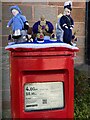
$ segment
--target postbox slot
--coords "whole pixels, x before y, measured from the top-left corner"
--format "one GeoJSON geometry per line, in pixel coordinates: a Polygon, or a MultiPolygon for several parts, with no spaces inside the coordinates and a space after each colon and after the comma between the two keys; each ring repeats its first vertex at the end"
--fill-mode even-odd
{"type": "Polygon", "coordinates": [[[59,69],[57,70],[33,70],[29,71],[29,70],[22,71],[22,74],[25,75],[29,75],[38,74],[36,75],[41,74],[39,75],[44,74],[59,74],[64,76],[67,72],[67,69],[59,69]]]}

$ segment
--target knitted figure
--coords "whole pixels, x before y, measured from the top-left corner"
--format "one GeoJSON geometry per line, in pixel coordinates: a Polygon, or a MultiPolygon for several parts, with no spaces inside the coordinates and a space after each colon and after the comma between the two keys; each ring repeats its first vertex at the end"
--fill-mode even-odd
{"type": "Polygon", "coordinates": [[[54,28],[51,22],[50,22],[46,20],[44,15],[42,15],[39,22],[38,20],[33,26],[33,36],[38,39],[36,40],[39,42],[44,42],[44,36],[50,36],[51,38],[54,37],[54,33],[53,32],[54,28]]]}
{"type": "Polygon", "coordinates": [[[60,18],[64,15],[60,13],[57,17],[56,30],[56,37],[58,41],[63,41],[63,32],[64,32],[60,25],[60,18]]]}
{"type": "Polygon", "coordinates": [[[9,41],[12,37],[16,43],[20,42],[24,42],[27,41],[29,36],[27,35],[27,31],[29,27],[28,21],[27,21],[25,16],[23,16],[21,11],[19,7],[16,5],[17,6],[12,6],[11,5],[10,10],[13,15],[13,16],[8,23],[7,26],[8,27],[12,26],[12,30],[13,34],[11,36],[10,34],[8,39],[9,41]]]}
{"type": "Polygon", "coordinates": [[[72,30],[74,26],[74,22],[71,16],[72,6],[72,2],[70,1],[68,1],[64,3],[64,14],[63,15],[59,15],[58,24],[57,22],[56,29],[56,36],[58,40],[62,40],[62,41],[71,45],[72,45],[71,40],[72,42],[72,37],[75,37],[73,36],[72,35],[72,30]]]}

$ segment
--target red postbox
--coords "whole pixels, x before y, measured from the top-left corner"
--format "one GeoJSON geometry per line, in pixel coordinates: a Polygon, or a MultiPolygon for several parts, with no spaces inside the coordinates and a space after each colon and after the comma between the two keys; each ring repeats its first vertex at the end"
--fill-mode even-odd
{"type": "Polygon", "coordinates": [[[11,86],[10,84],[11,92],[11,110],[12,118],[46,118],[44,119],[51,118],[73,118],[74,116],[74,63],[73,59],[74,55],[74,51],[78,51],[76,50],[78,49],[74,50],[68,48],[60,47],[53,47],[49,48],[39,48],[35,49],[25,48],[17,48],[11,49],[9,47],[10,53],[10,60],[11,80],[11,86]]]}

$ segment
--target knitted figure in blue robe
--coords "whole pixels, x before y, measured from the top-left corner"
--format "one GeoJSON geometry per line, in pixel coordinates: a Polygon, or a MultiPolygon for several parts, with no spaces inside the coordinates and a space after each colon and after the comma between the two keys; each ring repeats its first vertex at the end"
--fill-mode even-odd
{"type": "Polygon", "coordinates": [[[9,21],[7,24],[7,28],[8,27],[12,26],[12,34],[13,32],[12,36],[10,34],[8,39],[11,40],[9,39],[13,38],[17,43],[19,39],[20,42],[21,40],[23,41],[27,40],[26,35],[27,37],[27,31],[29,27],[28,21],[27,20],[25,16],[23,16],[21,11],[19,7],[16,5],[17,6],[12,6],[11,5],[10,10],[13,15],[13,16],[9,21]],[[20,39],[20,38],[22,35],[23,37],[20,39]]]}
{"type": "Polygon", "coordinates": [[[56,36],[58,40],[62,40],[64,42],[72,45],[72,43],[71,42],[74,36],[72,34],[72,30],[74,26],[74,22],[71,16],[72,4],[72,2],[70,1],[68,1],[64,3],[64,14],[61,16],[60,17],[58,20],[58,23],[56,27],[56,36]]]}

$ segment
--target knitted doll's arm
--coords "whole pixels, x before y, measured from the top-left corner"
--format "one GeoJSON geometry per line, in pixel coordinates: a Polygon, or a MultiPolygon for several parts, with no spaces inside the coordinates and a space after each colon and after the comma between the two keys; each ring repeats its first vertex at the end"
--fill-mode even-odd
{"type": "Polygon", "coordinates": [[[7,27],[10,27],[13,22],[13,18],[12,20],[11,18],[7,24],[7,27]]]}
{"type": "Polygon", "coordinates": [[[53,24],[49,21],[46,21],[46,31],[49,33],[53,33],[54,28],[53,24]]]}
{"type": "Polygon", "coordinates": [[[59,22],[62,29],[66,28],[67,30],[68,28],[66,21],[66,17],[64,16],[62,16],[59,22]]]}
{"type": "Polygon", "coordinates": [[[70,29],[73,29],[74,27],[74,22],[72,18],[70,16],[71,22],[70,29]]]}
{"type": "Polygon", "coordinates": [[[29,28],[29,24],[25,16],[21,15],[20,17],[24,24],[24,29],[28,30],[29,28]]]}
{"type": "Polygon", "coordinates": [[[20,18],[21,18],[23,22],[26,22],[27,20],[25,16],[21,15],[20,14],[20,18]]]}
{"type": "Polygon", "coordinates": [[[24,23],[29,26],[29,24],[25,16],[21,15],[20,17],[23,22],[24,23]]]}

